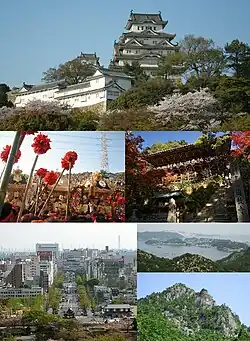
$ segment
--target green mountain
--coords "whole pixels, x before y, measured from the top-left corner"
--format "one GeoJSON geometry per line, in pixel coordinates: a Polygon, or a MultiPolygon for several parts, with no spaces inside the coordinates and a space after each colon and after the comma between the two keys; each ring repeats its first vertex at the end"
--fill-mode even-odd
{"type": "Polygon", "coordinates": [[[228,306],[224,305],[219,306],[209,294],[207,290],[203,289],[198,293],[183,284],[176,284],[160,293],[154,293],[144,298],[138,300],[138,312],[137,316],[138,326],[138,340],[141,341],[232,341],[234,340],[245,341],[250,341],[250,334],[247,329],[241,322],[239,318],[228,306]]]}
{"type": "Polygon", "coordinates": [[[235,252],[224,258],[217,261],[213,261],[200,255],[187,253],[172,259],[165,258],[156,256],[141,250],[137,250],[137,260],[138,272],[250,272],[250,248],[242,251],[235,252]]]}
{"type": "Polygon", "coordinates": [[[220,266],[215,262],[202,256],[198,255],[190,254],[188,253],[181,256],[170,259],[156,256],[146,252],[139,250],[137,252],[137,266],[138,272],[220,272],[220,266]]]}
{"type": "Polygon", "coordinates": [[[231,272],[249,272],[250,270],[250,248],[249,249],[238,252],[234,252],[232,253],[228,256],[222,259],[217,261],[217,264],[221,267],[226,271],[231,272]]]}
{"type": "Polygon", "coordinates": [[[168,240],[175,239],[181,239],[185,238],[180,234],[175,232],[163,231],[146,231],[144,232],[138,232],[137,235],[138,240],[145,241],[149,240],[150,239],[168,240]]]}

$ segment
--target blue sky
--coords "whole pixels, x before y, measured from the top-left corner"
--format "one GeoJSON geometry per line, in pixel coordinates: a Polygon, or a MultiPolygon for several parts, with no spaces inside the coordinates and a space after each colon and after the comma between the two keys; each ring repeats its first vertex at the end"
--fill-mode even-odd
{"type": "Polygon", "coordinates": [[[144,139],[143,147],[149,147],[153,145],[155,143],[160,142],[164,143],[168,141],[177,141],[184,140],[188,142],[189,143],[194,143],[202,134],[201,132],[195,131],[138,131],[133,133],[140,136],[144,139]]]}
{"type": "Polygon", "coordinates": [[[107,65],[112,56],[114,40],[118,40],[123,31],[131,9],[135,12],[150,12],[156,13],[160,10],[164,18],[170,22],[166,29],[171,33],[176,33],[176,41],[180,41],[186,34],[193,34],[214,39],[217,45],[223,46],[227,42],[237,38],[250,44],[250,23],[249,19],[250,5],[250,0],[240,0],[240,4],[234,0],[212,0],[208,1],[192,0],[179,0],[171,1],[161,0],[155,1],[149,0],[125,1],[109,0],[105,1],[59,0],[42,0],[38,1],[30,0],[9,0],[1,2],[0,21],[0,30],[2,34],[0,62],[0,82],[7,83],[11,86],[20,86],[24,80],[27,83],[39,83],[43,71],[73,58],[82,52],[91,53],[96,52],[101,58],[102,64],[107,65]]]}
{"type": "MultiPolygon", "coordinates": [[[[61,159],[67,151],[76,151],[78,154],[78,158],[72,172],[77,173],[89,171],[99,171],[101,168],[101,132],[53,132],[42,132],[48,135],[51,140],[51,149],[46,154],[39,157],[36,169],[41,167],[46,168],[49,170],[61,170],[61,159]]],[[[108,151],[109,170],[112,172],[117,172],[124,171],[125,165],[125,151],[124,132],[106,132],[107,139],[108,151]]],[[[31,146],[33,142],[34,136],[32,135],[27,135],[21,147],[21,151],[22,155],[19,162],[15,164],[14,169],[18,167],[23,170],[27,174],[29,174],[35,155],[31,146]]],[[[0,152],[7,144],[11,145],[13,141],[14,132],[1,131],[0,134],[0,152]]],[[[0,160],[0,170],[4,168],[4,163],[0,160]]]]}
{"type": "Polygon", "coordinates": [[[239,315],[241,322],[249,326],[250,326],[250,316],[249,312],[250,300],[249,290],[250,284],[250,273],[225,273],[221,274],[211,273],[190,273],[186,274],[176,273],[138,273],[137,287],[138,293],[138,297],[144,297],[154,292],[160,292],[177,283],[182,283],[193,289],[197,292],[204,288],[208,290],[209,294],[213,297],[218,305],[220,305],[224,303],[230,307],[235,314],[239,315]]]}

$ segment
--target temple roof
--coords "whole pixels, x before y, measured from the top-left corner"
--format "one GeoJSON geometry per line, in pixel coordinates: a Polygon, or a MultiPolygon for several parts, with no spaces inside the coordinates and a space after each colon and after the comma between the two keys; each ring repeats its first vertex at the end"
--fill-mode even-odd
{"type": "Polygon", "coordinates": [[[165,32],[159,32],[153,31],[149,29],[148,29],[141,32],[126,32],[122,34],[121,38],[123,37],[127,38],[128,37],[145,38],[153,38],[151,37],[160,38],[169,38],[170,41],[176,37],[176,34],[173,34],[165,32]]]}
{"type": "Polygon", "coordinates": [[[153,165],[159,167],[176,163],[191,161],[195,159],[205,159],[211,157],[221,156],[225,154],[229,155],[231,148],[231,140],[229,139],[223,143],[223,144],[216,148],[212,148],[212,145],[200,144],[191,144],[163,151],[155,152],[156,153],[145,154],[146,160],[153,165]]]}
{"type": "Polygon", "coordinates": [[[139,13],[133,13],[133,11],[131,11],[129,19],[125,27],[128,31],[130,29],[133,24],[154,23],[153,24],[159,25],[163,25],[163,29],[167,24],[168,22],[163,20],[160,12],[157,14],[139,13]]]}
{"type": "Polygon", "coordinates": [[[92,59],[97,59],[100,57],[97,57],[96,53],[82,53],[81,51],[80,57],[91,60],[92,59]]]}
{"type": "Polygon", "coordinates": [[[115,56],[117,59],[122,60],[141,60],[145,58],[154,58],[152,57],[158,58],[162,58],[162,55],[153,51],[148,53],[138,55],[128,54],[124,54],[115,56]]]}
{"type": "Polygon", "coordinates": [[[25,93],[24,90],[28,90],[26,91],[30,93],[34,92],[47,90],[57,88],[67,87],[67,83],[63,80],[61,81],[51,82],[46,84],[32,85],[28,85],[24,83],[23,82],[23,86],[19,91],[19,93],[25,93]]]}
{"type": "Polygon", "coordinates": [[[157,44],[152,45],[146,44],[142,44],[141,42],[134,38],[123,44],[119,44],[119,45],[121,48],[123,47],[131,49],[137,48],[144,49],[148,49],[152,50],[157,49],[157,50],[161,49],[166,50],[166,48],[173,48],[175,51],[178,46],[174,44],[167,40],[163,40],[161,41],[157,44]]]}

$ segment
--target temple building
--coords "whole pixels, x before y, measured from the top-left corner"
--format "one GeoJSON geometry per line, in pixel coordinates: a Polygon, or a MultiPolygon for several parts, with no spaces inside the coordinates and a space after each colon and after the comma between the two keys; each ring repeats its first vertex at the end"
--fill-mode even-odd
{"type": "Polygon", "coordinates": [[[123,68],[127,62],[130,66],[133,62],[138,62],[148,75],[154,75],[157,73],[158,63],[160,58],[179,49],[178,44],[174,44],[172,41],[177,35],[164,32],[164,30],[168,23],[169,22],[162,19],[161,12],[157,14],[141,14],[131,11],[129,19],[125,27],[127,32],[123,33],[118,42],[115,41],[114,46],[114,55],[109,67],[112,68],[123,68]]]}
{"type": "Polygon", "coordinates": [[[146,159],[152,166],[158,169],[164,169],[168,171],[169,176],[162,179],[153,196],[144,202],[144,207],[139,207],[142,214],[142,221],[162,221],[175,223],[178,222],[244,222],[249,221],[248,209],[240,171],[231,158],[231,141],[229,137],[216,146],[216,138],[213,144],[209,145],[205,144],[190,144],[167,150],[145,154],[146,159]]]}

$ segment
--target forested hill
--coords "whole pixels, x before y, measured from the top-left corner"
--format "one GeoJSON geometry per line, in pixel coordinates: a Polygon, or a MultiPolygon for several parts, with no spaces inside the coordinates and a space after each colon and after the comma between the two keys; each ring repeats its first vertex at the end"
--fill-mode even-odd
{"type": "Polygon", "coordinates": [[[137,250],[137,256],[138,272],[250,272],[250,248],[238,252],[234,252],[227,257],[221,259],[217,261],[213,261],[200,255],[187,253],[175,258],[171,259],[156,256],[141,250],[137,250]]]}
{"type": "Polygon", "coordinates": [[[219,306],[205,288],[197,293],[183,284],[178,283],[160,293],[154,293],[138,301],[138,317],[139,341],[232,341],[236,340],[243,341],[250,341],[250,336],[249,329],[241,323],[239,318],[228,306],[224,305],[219,306]]]}

